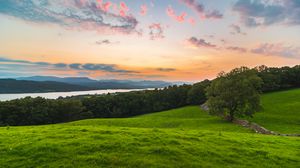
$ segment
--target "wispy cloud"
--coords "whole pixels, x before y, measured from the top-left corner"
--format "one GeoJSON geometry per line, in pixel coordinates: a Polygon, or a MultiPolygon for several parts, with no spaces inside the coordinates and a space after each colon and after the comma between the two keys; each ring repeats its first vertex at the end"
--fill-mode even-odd
{"type": "Polygon", "coordinates": [[[298,0],[275,0],[277,1],[271,0],[267,1],[257,0],[239,0],[234,4],[233,9],[233,11],[237,12],[240,16],[242,23],[248,27],[267,26],[275,24],[299,25],[300,25],[300,1],[298,0]]]}
{"type": "Polygon", "coordinates": [[[247,49],[242,47],[232,46],[225,48],[232,51],[236,51],[242,53],[246,53],[247,51],[247,49]]]}
{"type": "Polygon", "coordinates": [[[151,23],[153,24],[149,25],[149,31],[150,29],[149,35],[151,40],[154,40],[161,39],[165,38],[164,33],[164,27],[159,23],[151,23]]]}
{"type": "Polygon", "coordinates": [[[246,33],[242,31],[240,26],[235,24],[233,24],[229,26],[232,30],[231,34],[236,35],[234,34],[248,35],[246,33]]]}
{"type": "Polygon", "coordinates": [[[155,70],[162,72],[172,72],[178,70],[174,68],[158,68],[155,70]]]}
{"type": "Polygon", "coordinates": [[[50,70],[50,69],[55,70],[69,70],[88,71],[99,71],[111,73],[138,73],[140,72],[124,69],[119,68],[119,66],[114,64],[101,64],[85,63],[87,64],[75,63],[67,64],[63,63],[59,63],[39,62],[34,62],[23,60],[18,60],[1,57],[0,58],[0,64],[1,66],[5,65],[10,66],[13,68],[16,66],[20,66],[31,67],[37,70],[37,69],[50,70]]]}
{"type": "Polygon", "coordinates": [[[104,40],[100,40],[96,41],[96,44],[99,45],[107,45],[114,44],[118,44],[121,42],[117,41],[114,42],[107,39],[104,40]]]}
{"type": "Polygon", "coordinates": [[[55,63],[57,64],[53,64],[54,67],[59,68],[67,68],[68,65],[64,63],[55,63]]]}
{"type": "Polygon", "coordinates": [[[223,14],[222,14],[217,10],[212,10],[210,11],[205,9],[204,5],[200,3],[196,0],[178,0],[183,3],[192,9],[196,12],[197,12],[200,17],[204,19],[219,19],[223,18],[223,14]]]}
{"type": "Polygon", "coordinates": [[[0,1],[0,13],[18,18],[27,21],[38,23],[49,23],[58,25],[73,29],[87,30],[91,30],[105,32],[111,31],[115,32],[130,33],[134,33],[138,22],[131,14],[123,13],[128,11],[125,4],[122,3],[121,6],[122,14],[117,14],[113,12],[109,11],[109,7],[113,4],[110,3],[102,4],[102,1],[82,0],[74,0],[70,1],[60,0],[45,0],[41,1],[31,0],[22,1],[10,0],[6,0],[4,1],[0,1]]]}
{"type": "Polygon", "coordinates": [[[195,47],[200,48],[216,48],[217,46],[209,42],[208,42],[204,39],[199,38],[199,39],[195,37],[191,37],[187,40],[188,44],[189,44],[195,47]]]}
{"type": "Polygon", "coordinates": [[[227,42],[227,40],[226,40],[222,38],[222,39],[219,40],[224,44],[228,43],[227,42]]]}
{"type": "Polygon", "coordinates": [[[119,79],[128,78],[132,79],[137,78],[141,79],[152,78],[165,78],[168,73],[176,72],[178,70],[175,68],[166,67],[150,68],[143,68],[136,70],[132,70],[133,68],[123,68],[119,65],[111,64],[106,64],[84,63],[86,64],[78,63],[68,63],[70,64],[62,63],[38,62],[16,59],[12,59],[4,57],[0,57],[0,76],[7,78],[12,77],[16,77],[40,75],[46,75],[69,76],[85,76],[94,77],[121,78],[119,79]]]}
{"type": "Polygon", "coordinates": [[[276,44],[272,44],[267,43],[263,44],[262,44],[255,48],[251,50],[252,53],[264,55],[271,56],[289,57],[294,57],[300,58],[300,47],[288,46],[284,45],[280,43],[276,44]]]}
{"type": "Polygon", "coordinates": [[[32,62],[24,60],[13,60],[8,58],[2,57],[0,57],[0,62],[5,63],[24,63],[28,64],[32,63],[32,62]]]}
{"type": "Polygon", "coordinates": [[[88,63],[86,64],[79,64],[79,66],[77,67],[79,70],[96,71],[100,71],[116,73],[137,73],[139,72],[128,70],[118,68],[118,66],[113,64],[96,64],[88,63]]]}

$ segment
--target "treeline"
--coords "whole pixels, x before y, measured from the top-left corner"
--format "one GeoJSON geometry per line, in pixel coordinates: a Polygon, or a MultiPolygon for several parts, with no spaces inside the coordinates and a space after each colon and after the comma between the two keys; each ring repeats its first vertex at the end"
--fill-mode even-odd
{"type": "Polygon", "coordinates": [[[44,124],[59,123],[77,120],[87,118],[93,117],[92,113],[86,111],[81,101],[77,100],[53,100],[45,99],[40,97],[34,98],[27,97],[27,98],[20,99],[9,101],[4,102],[0,102],[0,125],[4,126],[7,125],[11,125],[15,126],[20,125],[39,125],[44,124]]]}
{"type": "Polygon", "coordinates": [[[262,91],[265,92],[275,91],[288,89],[300,87],[300,65],[297,65],[293,67],[289,67],[287,66],[279,68],[273,67],[268,67],[263,65],[263,66],[256,67],[255,70],[256,70],[258,75],[263,81],[262,91]]]}
{"type": "MultiPolygon", "coordinates": [[[[206,102],[206,88],[212,83],[208,79],[193,85],[171,86],[161,89],[122,93],[93,96],[52,100],[41,98],[31,98],[29,97],[22,99],[0,102],[0,125],[4,126],[9,125],[34,125],[58,123],[90,118],[101,118],[126,117],[150,113],[181,107],[188,105],[198,105],[206,102]]],[[[254,68],[263,82],[262,91],[265,92],[275,91],[285,89],[300,87],[300,65],[293,67],[271,68],[264,66],[254,68]]]]}
{"type": "Polygon", "coordinates": [[[34,125],[58,123],[67,122],[81,119],[92,118],[107,118],[118,117],[118,118],[138,115],[170,109],[176,108],[192,104],[200,104],[197,102],[205,102],[206,99],[204,94],[201,96],[192,92],[204,91],[205,87],[201,83],[194,86],[189,85],[177,86],[172,86],[161,89],[140,91],[124,93],[102,95],[96,96],[91,96],[80,98],[75,98],[51,100],[39,97],[37,98],[30,98],[30,97],[8,101],[0,102],[0,125],[4,126],[7,125],[34,125]]]}

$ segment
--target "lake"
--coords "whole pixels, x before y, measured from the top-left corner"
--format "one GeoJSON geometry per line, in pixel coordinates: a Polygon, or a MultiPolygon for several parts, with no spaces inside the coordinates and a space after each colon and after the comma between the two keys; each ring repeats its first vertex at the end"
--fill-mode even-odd
{"type": "Polygon", "coordinates": [[[41,97],[49,99],[56,99],[60,97],[76,96],[83,95],[95,95],[111,93],[124,92],[136,91],[147,90],[153,90],[151,89],[109,89],[107,90],[100,90],[82,91],[64,92],[58,92],[40,93],[30,93],[12,94],[0,94],[0,101],[4,101],[22,98],[28,97],[29,96],[34,98],[35,97],[41,97]]]}

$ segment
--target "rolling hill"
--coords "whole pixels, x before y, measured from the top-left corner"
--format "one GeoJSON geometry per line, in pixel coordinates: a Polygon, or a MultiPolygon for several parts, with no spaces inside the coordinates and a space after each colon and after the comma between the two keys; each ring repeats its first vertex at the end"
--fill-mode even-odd
{"type": "Polygon", "coordinates": [[[43,82],[33,81],[18,80],[12,79],[0,79],[0,93],[30,93],[49,92],[58,92],[77,91],[81,91],[92,90],[96,88],[94,88],[83,86],[65,83],[60,82],[46,81],[43,82]]]}
{"type": "Polygon", "coordinates": [[[39,81],[49,81],[60,82],[87,87],[99,89],[133,89],[154,88],[160,88],[172,85],[174,84],[170,82],[160,81],[154,81],[144,80],[140,81],[136,80],[113,80],[115,79],[109,80],[96,80],[85,77],[65,77],[45,76],[34,76],[30,77],[27,77],[17,78],[17,80],[39,81]]]}
{"type": "Polygon", "coordinates": [[[255,114],[254,118],[251,120],[261,125],[270,130],[281,133],[294,134],[300,134],[300,89],[293,89],[291,90],[283,91],[264,94],[262,97],[262,105],[263,109],[259,112],[255,114]]]}
{"type": "Polygon", "coordinates": [[[300,148],[300,140],[296,137],[287,137],[264,135],[256,134],[245,128],[229,123],[218,118],[209,115],[196,106],[192,106],[168,111],[129,118],[119,119],[99,119],[85,120],[69,123],[43,126],[17,127],[0,127],[0,167],[113,167],[297,167],[300,162],[300,154],[298,149],[300,148]]]}
{"type": "Polygon", "coordinates": [[[93,90],[110,89],[135,89],[156,88],[160,88],[172,85],[173,84],[169,82],[159,81],[141,81],[119,80],[101,80],[99,81],[88,78],[82,77],[73,77],[63,78],[48,76],[35,76],[31,77],[25,77],[14,79],[0,79],[0,94],[9,93],[33,93],[54,92],[58,92],[81,91],[93,90]]]}

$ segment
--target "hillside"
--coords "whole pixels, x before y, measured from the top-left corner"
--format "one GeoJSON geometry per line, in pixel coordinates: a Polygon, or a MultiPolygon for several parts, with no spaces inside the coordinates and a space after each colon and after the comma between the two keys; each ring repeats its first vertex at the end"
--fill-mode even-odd
{"type": "Polygon", "coordinates": [[[240,126],[234,125],[217,117],[208,115],[207,113],[203,111],[197,106],[189,106],[191,107],[186,107],[168,111],[144,115],[136,117],[131,118],[111,119],[95,119],[85,120],[68,123],[68,125],[81,126],[98,126],[121,127],[146,128],[167,128],[182,129],[184,130],[189,129],[206,130],[215,131],[238,132],[252,132],[240,126]]]}
{"type": "Polygon", "coordinates": [[[35,76],[33,77],[26,77],[14,79],[0,79],[0,93],[34,93],[53,92],[57,92],[80,91],[108,89],[133,89],[156,88],[160,88],[172,85],[172,83],[161,81],[141,81],[119,80],[102,80],[98,81],[87,78],[80,78],[82,77],[74,78],[65,78],[41,76],[35,76]]]}
{"type": "Polygon", "coordinates": [[[263,126],[268,129],[281,133],[300,134],[300,89],[294,89],[292,90],[270,93],[262,95],[262,103],[263,109],[259,112],[254,115],[253,121],[263,126]]]}
{"type": "Polygon", "coordinates": [[[144,80],[140,81],[134,80],[118,80],[114,79],[110,80],[96,80],[85,77],[65,77],[45,76],[33,76],[31,77],[25,77],[17,78],[17,80],[38,81],[49,81],[60,82],[88,87],[92,88],[101,89],[133,89],[154,88],[160,88],[172,85],[174,84],[170,82],[160,81],[156,81],[144,80]]]}
{"type": "Polygon", "coordinates": [[[261,135],[252,133],[248,130],[239,126],[230,124],[215,117],[211,117],[197,107],[188,107],[184,108],[130,118],[124,119],[108,119],[86,120],[63,124],[41,126],[21,127],[0,127],[0,167],[36,167],[40,166],[49,167],[297,167],[300,162],[300,154],[298,150],[300,146],[299,138],[293,137],[285,137],[261,135]]]}
{"type": "Polygon", "coordinates": [[[92,90],[96,88],[94,88],[83,86],[58,82],[48,81],[41,82],[35,81],[16,80],[14,79],[0,79],[0,93],[30,93],[49,92],[58,92],[75,91],[79,91],[92,90]]]}

